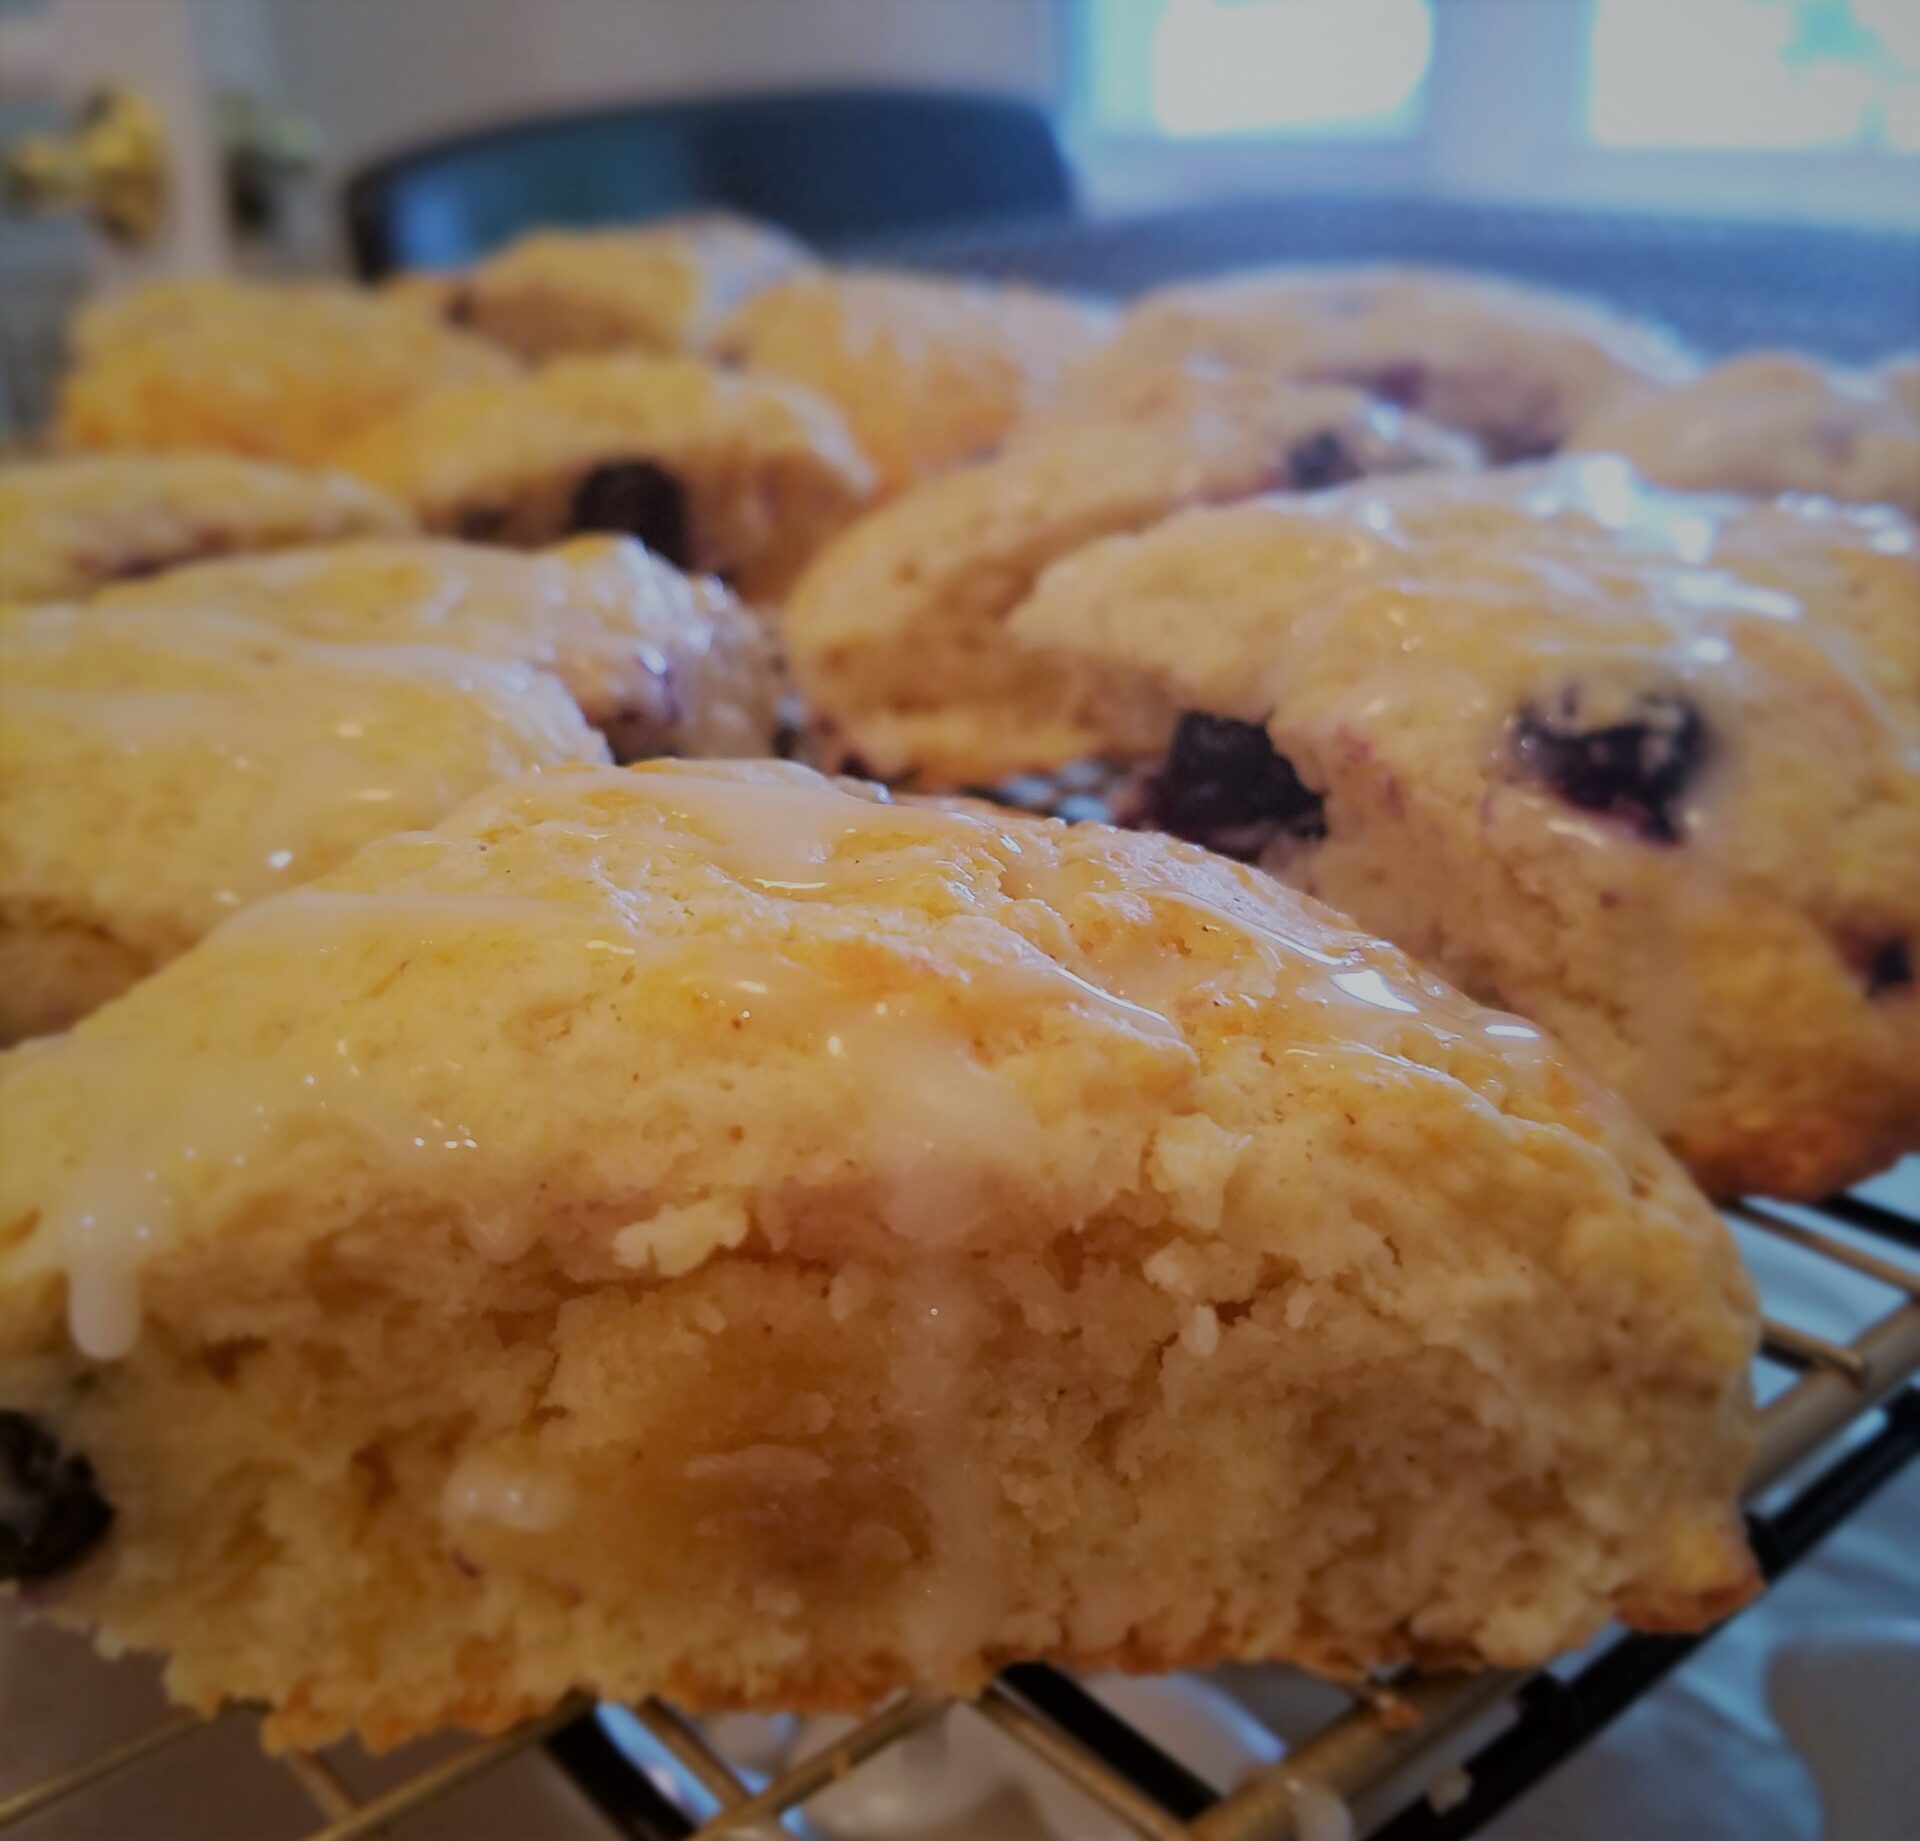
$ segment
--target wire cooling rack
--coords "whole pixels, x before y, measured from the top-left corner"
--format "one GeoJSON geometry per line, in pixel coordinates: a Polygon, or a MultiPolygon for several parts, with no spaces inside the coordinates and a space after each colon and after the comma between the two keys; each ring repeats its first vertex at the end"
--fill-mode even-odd
{"type": "MultiPolygon", "coordinates": [[[[973,1705],[994,1727],[1147,1841],[1293,1841],[1346,1832],[1383,1841],[1450,1841],[1472,1833],[1567,1758],[1682,1662],[1705,1638],[1619,1635],[1567,1674],[1496,1671],[1400,1677],[1354,1703],[1274,1765],[1223,1793],[1064,1674],[1039,1664],[1006,1669],[973,1705]]],[[[1748,1491],[1750,1535],[1769,1587],[1920,1453],[1920,1218],[1853,1195],[1807,1209],[1748,1202],[1725,1211],[1736,1225],[1867,1280],[1885,1305],[1841,1341],[1792,1321],[1780,1299],[1768,1296],[1757,1385],[1762,1393],[1791,1376],[1765,1407],[1748,1491]]],[[[282,1760],[320,1818],[306,1841],[405,1840],[405,1820],[532,1747],[542,1746],[600,1814],[609,1836],[648,1841],[724,1835],[766,1838],[862,1764],[941,1719],[946,1703],[901,1697],[840,1738],[759,1781],[730,1764],[696,1722],[660,1700],[621,1710],[574,1701],[511,1733],[473,1746],[362,1802],[324,1758],[297,1753],[282,1760]],[[635,1727],[652,1743],[644,1764],[621,1735],[635,1727]]],[[[102,1786],[200,1731],[202,1721],[179,1715],[0,1800],[0,1834],[102,1786]]]]}

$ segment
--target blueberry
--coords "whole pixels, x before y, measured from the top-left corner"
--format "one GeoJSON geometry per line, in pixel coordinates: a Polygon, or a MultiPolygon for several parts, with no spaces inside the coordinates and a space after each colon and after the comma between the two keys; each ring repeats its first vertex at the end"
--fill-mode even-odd
{"type": "Polygon", "coordinates": [[[1426,397],[1431,380],[1427,367],[1417,360],[1404,360],[1361,375],[1355,381],[1382,400],[1404,409],[1414,408],[1426,397]]]}
{"type": "Polygon", "coordinates": [[[1323,838],[1327,835],[1324,799],[1303,784],[1289,759],[1275,751],[1263,725],[1188,711],[1179,720],[1165,762],[1143,787],[1139,820],[1232,855],[1255,857],[1277,831],[1305,841],[1323,838]]]}
{"type": "Polygon", "coordinates": [[[674,475],[648,460],[624,460],[597,465],[581,479],[571,499],[567,529],[573,533],[616,533],[634,536],[653,552],[683,570],[692,566],[687,496],[684,486],[674,475]]]}
{"type": "Polygon", "coordinates": [[[1710,757],[1710,736],[1704,720],[1693,703],[1673,692],[1651,692],[1637,698],[1626,719],[1592,726],[1583,720],[1579,692],[1569,687],[1551,705],[1526,705],[1515,719],[1511,736],[1512,751],[1523,770],[1552,788],[1570,804],[1620,822],[1651,843],[1675,843],[1679,838],[1677,804],[1710,757]]]}
{"type": "Polygon", "coordinates": [[[504,537],[509,521],[507,512],[498,506],[474,505],[462,510],[457,521],[456,534],[462,541],[485,543],[500,541],[504,537]]]}
{"type": "Polygon", "coordinates": [[[1875,998],[1890,991],[1912,987],[1915,978],[1912,956],[1908,942],[1893,937],[1884,941],[1871,953],[1866,965],[1866,980],[1868,995],[1875,998]]]}
{"type": "Polygon", "coordinates": [[[1329,429],[1320,431],[1297,444],[1286,456],[1284,475],[1287,490],[1313,492],[1333,487],[1362,477],[1365,469],[1339,433],[1329,429]]]}
{"type": "Polygon", "coordinates": [[[115,1513],[96,1485],[91,1464],[82,1456],[64,1456],[56,1439],[39,1420],[17,1411],[0,1410],[0,1581],[44,1579],[76,1563],[107,1534],[115,1513]]]}

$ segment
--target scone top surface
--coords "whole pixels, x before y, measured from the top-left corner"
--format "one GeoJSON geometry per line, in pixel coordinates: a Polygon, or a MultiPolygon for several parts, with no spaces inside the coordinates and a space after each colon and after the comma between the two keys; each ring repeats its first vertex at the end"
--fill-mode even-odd
{"type": "Polygon", "coordinates": [[[1760,351],[1729,359],[1668,394],[1647,396],[1602,408],[1573,430],[1571,448],[1622,454],[1650,479],[1676,488],[1770,495],[1789,492],[1821,493],[1846,501],[1887,504],[1920,516],[1920,404],[1902,400],[1890,376],[1842,371],[1799,353],[1760,351]]]}
{"type": "MultiPolygon", "coordinates": [[[[1309,902],[1177,842],[881,798],[794,766],[658,763],[629,769],[559,768],[479,796],[434,829],[384,839],[332,874],[234,920],[188,961],[16,1070],[16,1099],[34,1110],[27,1187],[68,1190],[16,1258],[128,1283],[174,1239],[218,1235],[326,1145],[379,1183],[455,1201],[476,1243],[498,1258],[558,1235],[558,1255],[603,1270],[679,1270],[748,1235],[831,1259],[861,1248],[962,1247],[1071,1231],[1139,1181],[1225,1181],[1237,1129],[1318,1134],[1343,1105],[1365,1107],[1369,1132],[1413,1159],[1443,1116],[1471,1115],[1497,1181],[1535,1163],[1544,1182],[1583,1181],[1614,1158],[1637,1186],[1661,1188],[1689,1236],[1708,1231],[1649,1142],[1525,1023],[1475,1006],[1309,902]],[[834,1208],[779,1207],[782,1184],[832,1194],[834,1208]],[[150,1214],[92,1204],[147,1185],[150,1214]],[[158,1070],[190,1051],[194,1080],[156,1083],[158,1070]]],[[[1238,1226],[1284,1247],[1285,1221],[1238,1226]]],[[[343,1200],[314,1199],[313,1231],[343,1200]]]]}
{"type": "Polygon", "coordinates": [[[1323,267],[1301,266],[1236,274],[1169,287],[1145,296],[1128,311],[1111,346],[1087,361],[1088,374],[1068,387],[1097,391],[1103,374],[1124,390],[1127,371],[1144,372],[1202,357],[1238,368],[1356,386],[1480,436],[1499,457],[1519,458],[1552,450],[1575,424],[1611,401],[1671,386],[1692,373],[1692,361],[1664,333],[1576,298],[1510,281],[1444,269],[1374,265],[1323,267]]]}
{"type": "Polygon", "coordinates": [[[1752,1079],[1785,1083],[1769,1097],[1745,1092],[1714,1107],[1727,1143],[1695,1142],[1688,1157],[1718,1189],[1749,1181],[1799,1192],[1876,1167],[1911,1141],[1920,1101],[1913,1037],[1913,953],[1920,936],[1920,761],[1915,757],[1912,604],[1920,573],[1913,530],[1895,515],[1808,502],[1763,506],[1649,490],[1616,459],[1478,476],[1438,474],[1183,515],[1141,538],[1112,540],[1060,565],[1012,620],[1016,637],[1132,672],[1130,709],[1158,700],[1162,738],[1185,709],[1262,725],[1317,803],[1290,816],[1266,850],[1282,872],[1446,967],[1464,984],[1550,1022],[1665,1128],[1694,1115],[1705,1088],[1752,1079]],[[1862,1138],[1786,1153],[1794,1114],[1817,1140],[1835,1111],[1857,1107],[1862,1138]],[[1615,1034],[1621,1019],[1658,1031],[1628,1051],[1615,1034]]]}
{"type": "Polygon", "coordinates": [[[362,541],[199,565],[100,593],[95,608],[165,620],[201,612],[245,617],[295,637],[351,644],[444,646],[500,661],[536,665],[557,675],[591,722],[614,737],[621,753],[764,754],[774,725],[778,684],[758,620],[713,578],[687,576],[631,539],[590,535],[533,554],[445,540],[362,541]]]}
{"type": "Polygon", "coordinates": [[[298,637],[228,612],[179,608],[165,613],[54,603],[0,610],[0,938],[10,957],[2,1017],[12,1027],[18,1005],[39,1025],[64,1023],[57,991],[46,991],[44,1016],[30,989],[84,941],[116,946],[147,966],[170,957],[234,909],[338,863],[368,838],[432,820],[495,779],[544,764],[607,759],[605,746],[556,679],[528,664],[421,644],[346,646],[298,637]],[[38,967],[12,956],[33,951],[38,967]]]}
{"type": "Polygon", "coordinates": [[[511,374],[515,362],[500,349],[444,325],[418,301],[330,284],[200,280],[152,283],[84,310],[74,329],[76,363],[62,383],[58,433],[71,449],[210,450],[325,465],[339,444],[407,402],[438,387],[511,374]]]}
{"type": "Polygon", "coordinates": [[[711,348],[716,357],[794,379],[838,406],[874,467],[882,493],[894,491],[991,450],[1023,416],[1048,402],[1068,367],[1104,342],[1113,322],[1107,308],[1042,290],[875,269],[825,271],[789,278],[750,298],[717,329],[711,348]]]}
{"type": "Polygon", "coordinates": [[[812,261],[803,246],[776,228],[722,213],[708,213],[668,219],[633,229],[549,230],[524,235],[450,284],[443,308],[450,317],[534,360],[567,353],[629,349],[664,352],[699,349],[725,313],[758,289],[812,261]]]}
{"type": "Polygon", "coordinates": [[[227,552],[274,550],[305,542],[406,533],[413,522],[400,503],[343,474],[289,468],[225,454],[80,455],[0,464],[0,599],[55,599],[88,593],[103,584],[227,552]]]}

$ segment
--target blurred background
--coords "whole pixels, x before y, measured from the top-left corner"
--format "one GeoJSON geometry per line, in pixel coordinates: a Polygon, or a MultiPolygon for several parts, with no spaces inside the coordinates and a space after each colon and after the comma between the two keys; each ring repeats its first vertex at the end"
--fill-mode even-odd
{"type": "MultiPolygon", "coordinates": [[[[958,227],[1109,219],[1258,198],[1273,208],[1250,236],[1244,218],[1216,217],[1212,243],[1106,244],[1062,278],[1121,290],[1219,261],[1223,240],[1251,257],[1444,254],[1583,283],[1564,261],[1506,261],[1460,212],[1546,208],[1701,221],[1863,227],[1920,248],[1920,0],[0,0],[0,140],[7,164],[0,334],[16,415],[79,292],[126,276],[215,268],[288,273],[462,262],[536,220],[623,221],[712,201],[779,218],[829,247],[899,250],[958,227]]],[[[967,252],[986,266],[1047,267],[1000,240],[967,252]]],[[[1848,245],[1824,247],[1844,278],[1848,245]]],[[[1894,283],[1920,282],[1911,254],[1894,283]]]]}

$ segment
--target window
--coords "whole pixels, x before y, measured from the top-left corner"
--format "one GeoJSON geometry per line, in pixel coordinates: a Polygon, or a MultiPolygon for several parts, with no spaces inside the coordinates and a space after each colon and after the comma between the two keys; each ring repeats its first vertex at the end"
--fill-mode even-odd
{"type": "Polygon", "coordinates": [[[1089,101],[1095,127],[1107,133],[1197,139],[1264,136],[1377,141],[1408,140],[1421,125],[1433,37],[1433,0],[1088,0],[1085,10],[1089,101]]]}
{"type": "Polygon", "coordinates": [[[1608,147],[1747,151],[1833,149],[1920,151],[1920,0],[1593,0],[1587,125],[1594,141],[1608,147]]]}

